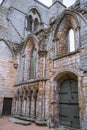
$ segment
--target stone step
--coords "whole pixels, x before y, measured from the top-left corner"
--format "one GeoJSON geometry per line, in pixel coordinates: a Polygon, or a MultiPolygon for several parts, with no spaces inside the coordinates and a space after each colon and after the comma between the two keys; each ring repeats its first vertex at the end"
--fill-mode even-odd
{"type": "Polygon", "coordinates": [[[32,117],[28,117],[17,115],[13,115],[13,117],[19,119],[32,122],[35,122],[35,118],[34,117],[30,118],[32,117]]]}
{"type": "Polygon", "coordinates": [[[26,121],[12,117],[8,119],[10,120],[9,121],[17,124],[24,125],[31,125],[31,122],[27,121],[26,121]]]}
{"type": "Polygon", "coordinates": [[[59,127],[54,129],[55,130],[80,130],[78,129],[69,127],[65,127],[61,125],[59,127]]]}

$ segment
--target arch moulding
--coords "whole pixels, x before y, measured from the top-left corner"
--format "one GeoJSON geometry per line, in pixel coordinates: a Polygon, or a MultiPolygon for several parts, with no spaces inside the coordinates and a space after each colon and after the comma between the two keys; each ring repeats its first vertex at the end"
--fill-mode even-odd
{"type": "Polygon", "coordinates": [[[82,77],[83,76],[83,72],[81,71],[79,71],[79,72],[74,69],[69,68],[67,69],[61,69],[56,72],[53,77],[53,80],[56,81],[64,74],[67,73],[72,73],[78,77],[76,78],[82,77]]]}

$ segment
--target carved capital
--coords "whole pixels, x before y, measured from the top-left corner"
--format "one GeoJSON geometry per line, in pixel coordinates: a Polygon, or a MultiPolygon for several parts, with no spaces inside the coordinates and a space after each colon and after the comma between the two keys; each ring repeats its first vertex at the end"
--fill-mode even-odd
{"type": "Polygon", "coordinates": [[[33,98],[37,98],[38,89],[36,88],[33,89],[33,95],[32,93],[33,97],[33,98]]]}
{"type": "Polygon", "coordinates": [[[38,51],[38,53],[40,57],[45,57],[43,56],[47,55],[47,51],[38,51]]]}

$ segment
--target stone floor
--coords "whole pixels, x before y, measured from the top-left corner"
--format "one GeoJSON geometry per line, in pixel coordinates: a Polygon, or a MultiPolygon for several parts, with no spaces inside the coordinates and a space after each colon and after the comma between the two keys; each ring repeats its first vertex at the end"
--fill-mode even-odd
{"type": "MultiPolygon", "coordinates": [[[[11,117],[4,117],[0,118],[0,130],[50,130],[46,127],[43,127],[37,126],[34,124],[32,124],[28,126],[21,125],[10,122],[9,119],[11,117]]],[[[54,129],[49,129],[52,130],[54,129]]]]}

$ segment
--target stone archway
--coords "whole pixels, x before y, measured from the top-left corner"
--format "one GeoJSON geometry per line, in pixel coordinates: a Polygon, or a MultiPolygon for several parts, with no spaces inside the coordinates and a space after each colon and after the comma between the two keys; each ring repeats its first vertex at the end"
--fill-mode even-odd
{"type": "Polygon", "coordinates": [[[70,127],[75,128],[80,128],[80,117],[79,102],[78,95],[79,97],[78,92],[79,94],[78,89],[78,77],[75,73],[67,71],[63,72],[56,76],[55,80],[56,80],[57,99],[58,98],[57,100],[55,99],[57,101],[57,105],[58,109],[57,109],[59,124],[70,127]]]}

